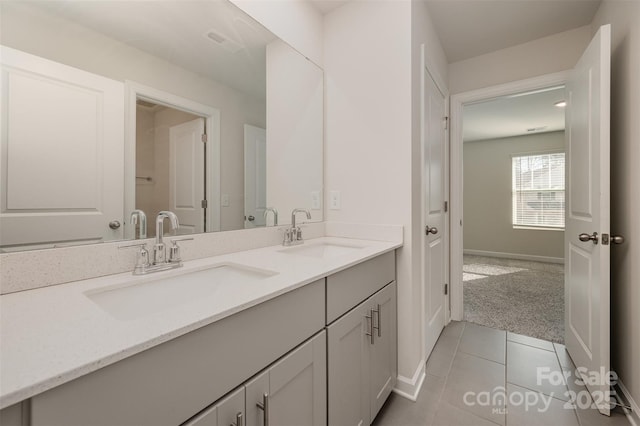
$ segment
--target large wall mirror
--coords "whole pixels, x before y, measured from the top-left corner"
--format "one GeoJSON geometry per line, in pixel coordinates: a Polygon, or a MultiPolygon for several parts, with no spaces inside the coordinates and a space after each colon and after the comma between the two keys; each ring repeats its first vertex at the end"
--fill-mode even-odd
{"type": "Polygon", "coordinates": [[[292,208],[308,208],[314,221],[322,221],[323,161],[323,71],[226,0],[120,1],[41,1],[21,0],[0,2],[0,34],[2,69],[0,180],[0,250],[4,252],[126,239],[140,238],[140,220],[132,225],[131,216],[141,209],[147,216],[147,237],[155,236],[155,216],[162,210],[175,211],[180,221],[179,234],[243,229],[289,223],[292,208]]]}

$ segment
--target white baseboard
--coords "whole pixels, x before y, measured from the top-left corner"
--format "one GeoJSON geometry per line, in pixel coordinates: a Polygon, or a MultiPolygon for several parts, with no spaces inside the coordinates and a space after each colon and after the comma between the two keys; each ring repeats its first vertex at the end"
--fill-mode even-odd
{"type": "Polygon", "coordinates": [[[631,411],[625,409],[626,415],[630,422],[632,426],[640,426],[640,408],[638,404],[632,397],[628,390],[624,385],[622,381],[618,380],[617,385],[618,388],[621,392],[617,394],[620,402],[631,407],[631,411]],[[622,394],[623,398],[624,399],[620,400],[620,393],[622,394]]]}
{"type": "Polygon", "coordinates": [[[421,388],[426,376],[426,361],[421,360],[412,378],[409,378],[399,375],[393,392],[403,397],[415,402],[417,399],[421,388]]]}
{"type": "Polygon", "coordinates": [[[464,249],[462,253],[469,255],[473,255],[489,257],[504,258],[511,259],[532,261],[552,263],[564,264],[564,258],[551,257],[543,256],[520,254],[508,253],[497,252],[478,250],[468,249],[464,249]]]}

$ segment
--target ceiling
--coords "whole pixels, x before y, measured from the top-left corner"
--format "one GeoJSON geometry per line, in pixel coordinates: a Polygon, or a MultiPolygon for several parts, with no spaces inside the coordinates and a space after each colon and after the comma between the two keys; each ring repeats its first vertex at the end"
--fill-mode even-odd
{"type": "Polygon", "coordinates": [[[564,109],[553,105],[559,101],[564,100],[565,96],[564,86],[551,89],[547,89],[521,94],[506,96],[487,101],[464,106],[463,117],[463,141],[467,142],[557,131],[561,131],[565,129],[564,109]]]}
{"type": "Polygon", "coordinates": [[[20,8],[34,12],[53,14],[66,21],[72,21],[189,70],[259,98],[264,99],[266,91],[266,45],[276,39],[274,35],[230,3],[226,2],[180,1],[96,1],[57,0],[21,0],[17,1],[3,1],[3,8],[20,8]]]}
{"type": "Polygon", "coordinates": [[[523,43],[589,24],[592,20],[600,4],[600,0],[426,0],[430,14],[449,63],[452,63],[523,43]]]}

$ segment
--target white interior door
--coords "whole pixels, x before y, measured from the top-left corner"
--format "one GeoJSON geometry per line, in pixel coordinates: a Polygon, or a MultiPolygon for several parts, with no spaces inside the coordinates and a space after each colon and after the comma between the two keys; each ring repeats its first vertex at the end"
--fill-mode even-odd
{"type": "Polygon", "coordinates": [[[0,217],[0,246],[25,245],[51,245],[73,241],[93,241],[123,239],[124,161],[124,87],[122,83],[6,47],[1,47],[2,73],[2,85],[0,177],[1,186],[0,217]]]}
{"type": "Polygon", "coordinates": [[[266,133],[265,129],[249,125],[244,125],[244,132],[245,189],[244,211],[245,219],[245,228],[251,228],[259,226],[265,226],[265,221],[264,214],[266,207],[266,133]]]}
{"type": "Polygon", "coordinates": [[[177,234],[201,233],[205,231],[205,209],[202,202],[205,198],[205,145],[203,141],[203,135],[205,131],[204,118],[199,118],[192,121],[171,127],[170,132],[170,208],[178,217],[180,226],[177,234]]]}
{"type": "Polygon", "coordinates": [[[444,291],[447,263],[446,238],[447,233],[444,208],[445,194],[445,165],[446,147],[445,132],[446,118],[445,97],[438,88],[429,73],[425,69],[424,77],[422,128],[423,160],[423,198],[424,202],[423,211],[423,235],[424,259],[423,266],[424,288],[424,308],[426,324],[425,336],[426,354],[430,353],[438,338],[445,324],[446,318],[447,297],[444,291]]]}
{"type": "MultiPolygon", "coordinates": [[[[607,25],[601,27],[572,72],[567,84],[566,135],[567,163],[566,172],[567,186],[565,244],[565,339],[568,351],[576,366],[585,368],[592,373],[608,372],[610,367],[610,246],[608,241],[610,225],[610,153],[609,149],[610,116],[610,48],[611,28],[607,25]],[[578,237],[582,234],[592,236],[592,240],[583,241],[578,237]]],[[[608,393],[609,386],[604,379],[596,384],[586,384],[600,411],[608,416],[610,407],[602,397],[608,393]]]]}

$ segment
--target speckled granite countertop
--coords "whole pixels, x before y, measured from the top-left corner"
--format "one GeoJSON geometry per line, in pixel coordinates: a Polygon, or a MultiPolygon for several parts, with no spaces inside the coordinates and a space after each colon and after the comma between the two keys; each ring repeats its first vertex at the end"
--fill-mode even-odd
{"type": "Polygon", "coordinates": [[[402,246],[402,241],[388,242],[326,237],[306,241],[306,245],[328,243],[358,246],[357,250],[324,259],[283,253],[283,246],[273,246],[185,262],[184,268],[137,277],[127,273],[112,275],[0,296],[0,409],[11,405],[216,321],[329,275],[402,246]],[[116,286],[132,285],[140,281],[184,274],[207,266],[227,262],[279,272],[260,281],[260,285],[237,286],[216,282],[226,297],[217,297],[215,292],[208,296],[185,302],[158,312],[126,320],[117,320],[87,297],[85,293],[116,286]]]}

